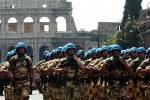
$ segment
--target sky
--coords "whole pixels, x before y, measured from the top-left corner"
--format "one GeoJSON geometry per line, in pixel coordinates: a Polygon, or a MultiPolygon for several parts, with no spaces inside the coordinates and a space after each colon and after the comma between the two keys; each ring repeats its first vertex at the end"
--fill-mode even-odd
{"type": "MultiPolygon", "coordinates": [[[[86,31],[90,31],[94,29],[97,29],[98,23],[99,22],[120,22],[123,16],[124,7],[125,3],[126,0],[67,0],[68,2],[72,2],[73,12],[72,10],[72,15],[73,17],[78,31],[84,29],[86,31]]],[[[150,8],[150,0],[143,0],[142,3],[142,9],[150,8]]]]}

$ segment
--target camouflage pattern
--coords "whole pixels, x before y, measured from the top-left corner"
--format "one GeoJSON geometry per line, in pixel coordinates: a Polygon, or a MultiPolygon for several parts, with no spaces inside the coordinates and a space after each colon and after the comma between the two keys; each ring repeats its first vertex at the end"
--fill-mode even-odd
{"type": "MultiPolygon", "coordinates": [[[[12,98],[12,94],[13,90],[11,85],[9,84],[10,82],[8,75],[8,71],[9,63],[10,62],[6,61],[1,64],[0,65],[0,78],[1,82],[3,82],[4,89],[5,99],[6,100],[14,100],[12,98]]],[[[1,83],[0,82],[0,84],[1,84],[1,83]]]]}
{"type": "Polygon", "coordinates": [[[14,76],[13,89],[13,100],[27,100],[29,99],[30,89],[30,83],[29,74],[32,70],[33,72],[32,66],[32,62],[31,58],[26,55],[25,54],[25,59],[24,57],[23,61],[20,61],[18,57],[18,55],[13,56],[11,59],[10,57],[9,64],[10,64],[9,69],[10,70],[12,71],[14,76]]]}
{"type": "MultiPolygon", "coordinates": [[[[144,73],[145,73],[149,73],[150,69],[148,60],[144,60],[144,59],[139,60],[139,58],[130,58],[127,60],[119,56],[117,59],[112,56],[108,58],[102,57],[98,59],[88,57],[85,61],[82,61],[83,65],[84,63],[85,69],[81,71],[79,67],[78,69],[78,65],[74,64],[74,61],[70,60],[67,63],[67,57],[66,57],[62,59],[57,57],[54,57],[55,59],[45,62],[40,64],[40,66],[35,68],[34,70],[41,75],[46,76],[47,83],[43,84],[43,99],[46,100],[52,99],[53,100],[149,100],[150,88],[149,84],[149,80],[145,80],[145,75],[146,74],[143,74],[143,69],[145,69],[144,73]],[[135,86],[134,80],[134,76],[138,77],[136,85],[135,86]],[[59,72],[58,70],[61,70],[65,68],[68,70],[59,72]],[[137,69],[141,70],[139,73],[137,69]],[[130,70],[133,69],[134,71],[130,70]]],[[[77,60],[81,61],[81,58],[77,60]]]]}

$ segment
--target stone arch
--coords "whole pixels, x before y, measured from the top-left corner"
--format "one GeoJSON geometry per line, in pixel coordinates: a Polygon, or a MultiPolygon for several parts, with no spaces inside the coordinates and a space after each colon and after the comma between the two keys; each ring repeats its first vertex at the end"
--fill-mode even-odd
{"type": "Polygon", "coordinates": [[[33,62],[33,50],[31,46],[27,46],[27,49],[26,54],[31,57],[31,58],[33,62]]]}
{"type": "Polygon", "coordinates": [[[57,25],[57,31],[62,31],[63,32],[67,30],[66,25],[66,18],[62,16],[58,16],[56,19],[57,25]]]}
{"type": "Polygon", "coordinates": [[[32,33],[33,31],[33,18],[31,17],[26,17],[24,20],[24,33],[32,33]]]}
{"type": "Polygon", "coordinates": [[[17,19],[14,17],[12,17],[8,19],[8,25],[7,23],[8,27],[7,31],[10,32],[17,32],[17,19]]]}
{"type": "Polygon", "coordinates": [[[49,47],[47,46],[43,46],[40,48],[39,55],[39,61],[43,59],[43,55],[44,51],[48,51],[47,50],[49,51],[49,47]]]}
{"type": "Polygon", "coordinates": [[[50,30],[50,19],[47,17],[41,17],[40,20],[40,32],[49,32],[50,30]]]}

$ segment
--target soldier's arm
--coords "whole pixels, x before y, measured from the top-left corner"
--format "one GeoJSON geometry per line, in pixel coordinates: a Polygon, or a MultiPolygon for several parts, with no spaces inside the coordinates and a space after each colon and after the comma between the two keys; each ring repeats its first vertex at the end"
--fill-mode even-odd
{"type": "Polygon", "coordinates": [[[146,62],[144,60],[137,69],[136,68],[137,73],[145,73],[146,71],[147,70],[143,68],[146,68],[146,62]]]}
{"type": "Polygon", "coordinates": [[[132,72],[132,70],[128,64],[127,64],[123,58],[120,58],[121,63],[123,64],[125,68],[128,72],[132,72]]]}
{"type": "Polygon", "coordinates": [[[32,62],[31,58],[28,58],[28,62],[27,63],[29,64],[27,64],[29,72],[29,74],[32,80],[32,86],[35,87],[36,86],[35,81],[35,77],[33,69],[32,62]]]}
{"type": "Polygon", "coordinates": [[[12,59],[9,60],[8,73],[11,81],[14,81],[13,68],[12,70],[14,60],[12,59]]]}
{"type": "Polygon", "coordinates": [[[78,65],[80,69],[80,70],[84,70],[85,69],[84,64],[80,61],[79,60],[77,56],[78,55],[73,55],[74,60],[75,60],[78,65]]]}

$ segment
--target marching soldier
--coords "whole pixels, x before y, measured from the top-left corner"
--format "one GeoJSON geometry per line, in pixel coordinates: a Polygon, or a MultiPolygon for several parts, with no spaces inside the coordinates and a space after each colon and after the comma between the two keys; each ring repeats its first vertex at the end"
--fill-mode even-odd
{"type": "Polygon", "coordinates": [[[48,88],[47,90],[48,86],[49,77],[46,72],[45,72],[42,73],[41,69],[42,71],[41,67],[43,64],[51,60],[51,53],[49,51],[45,51],[44,54],[44,59],[40,61],[36,66],[35,64],[35,69],[38,74],[39,74],[41,81],[41,85],[39,86],[39,90],[40,88],[43,93],[43,100],[48,100],[46,99],[51,97],[50,96],[48,92],[49,92],[48,88]]]}
{"type": "Polygon", "coordinates": [[[130,66],[133,71],[134,72],[132,76],[130,76],[129,83],[129,84],[133,85],[129,87],[129,94],[132,94],[128,97],[131,99],[131,98],[134,99],[141,99],[142,98],[142,94],[140,90],[141,87],[140,86],[141,82],[140,84],[140,77],[136,71],[137,69],[140,65],[145,59],[146,51],[144,47],[139,47],[137,50],[138,57],[134,60],[130,62],[130,66]]]}
{"type": "Polygon", "coordinates": [[[81,59],[82,61],[83,59],[83,54],[84,54],[83,50],[79,50],[77,53],[77,57],[81,59]]]}
{"type": "Polygon", "coordinates": [[[140,89],[143,90],[145,91],[141,91],[142,93],[142,98],[144,98],[148,100],[150,99],[150,95],[149,97],[150,93],[150,86],[149,82],[150,76],[149,72],[150,60],[150,46],[147,51],[147,56],[148,58],[142,62],[138,68],[137,69],[137,73],[140,73],[138,75],[140,76],[140,80],[141,84],[140,89]]]}
{"type": "MultiPolygon", "coordinates": [[[[3,90],[5,94],[5,99],[7,100],[11,100],[11,95],[13,94],[9,95],[8,91],[5,91],[8,90],[8,88],[7,88],[10,82],[9,78],[8,69],[9,64],[8,60],[9,60],[12,54],[10,53],[12,52],[8,52],[7,55],[7,60],[1,64],[0,65],[0,92],[1,94],[0,95],[3,95],[3,90]]],[[[9,90],[11,90],[11,88],[9,88],[9,90]]],[[[10,92],[12,91],[9,91],[10,92]]]]}
{"type": "Polygon", "coordinates": [[[132,47],[130,50],[130,56],[129,60],[128,58],[126,62],[129,63],[137,58],[137,48],[136,47],[132,47]]]}
{"type": "Polygon", "coordinates": [[[75,53],[76,49],[74,44],[73,43],[69,43],[67,44],[66,45],[66,51],[68,55],[66,59],[61,62],[60,61],[59,69],[60,67],[63,71],[64,75],[64,79],[66,79],[66,80],[65,84],[66,82],[65,88],[66,86],[66,90],[65,92],[67,97],[66,98],[67,100],[74,99],[72,100],[77,100],[81,99],[80,90],[80,83],[79,70],[83,70],[82,71],[84,70],[84,66],[80,61],[75,53]]]}
{"type": "Polygon", "coordinates": [[[127,70],[127,72],[131,72],[131,71],[128,65],[123,58],[120,57],[121,49],[119,45],[113,45],[111,49],[112,56],[108,59],[105,60],[105,63],[103,63],[105,67],[104,67],[100,70],[104,70],[105,69],[107,73],[107,80],[109,87],[107,89],[107,99],[115,99],[113,100],[125,98],[126,100],[127,95],[126,90],[125,86],[126,88],[126,78],[125,74],[127,70]]]}
{"type": "Polygon", "coordinates": [[[32,61],[30,57],[25,54],[27,49],[27,47],[25,43],[21,42],[16,45],[16,50],[17,54],[15,56],[11,57],[9,61],[9,65],[10,65],[8,69],[9,71],[10,80],[13,82],[13,100],[29,100],[30,88],[31,84],[30,86],[30,81],[29,77],[31,77],[32,81],[31,83],[33,87],[37,86],[35,84],[35,79],[33,70],[32,65],[32,61]]]}
{"type": "MultiPolygon", "coordinates": [[[[11,83],[10,82],[9,73],[8,69],[9,65],[9,62],[8,62],[10,58],[16,54],[16,50],[13,50],[7,53],[7,59],[4,63],[0,64],[3,66],[1,68],[5,70],[6,74],[5,75],[5,79],[2,81],[6,84],[3,85],[5,85],[4,90],[5,96],[5,100],[13,100],[12,96],[13,94],[13,88],[11,83]]],[[[3,75],[4,75],[4,74],[3,73],[3,75]]]]}

